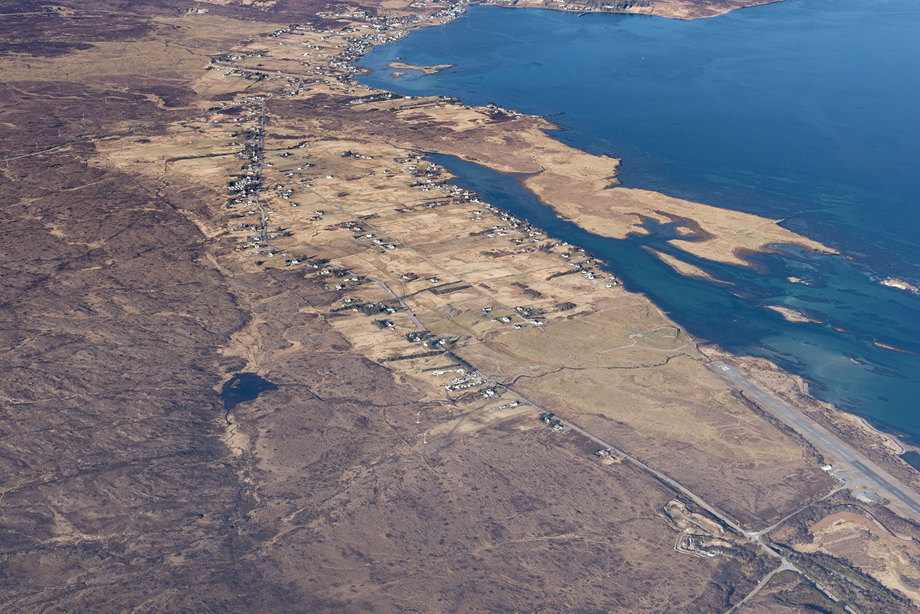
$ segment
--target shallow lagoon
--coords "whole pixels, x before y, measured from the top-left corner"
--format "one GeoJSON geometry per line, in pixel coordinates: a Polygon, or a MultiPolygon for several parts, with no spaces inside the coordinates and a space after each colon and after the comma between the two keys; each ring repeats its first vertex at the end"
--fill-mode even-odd
{"type": "Polygon", "coordinates": [[[876,284],[889,275],[920,281],[920,206],[920,119],[916,109],[920,80],[920,5],[902,0],[880,1],[869,6],[851,1],[786,2],[691,22],[625,15],[577,15],[545,11],[473,7],[466,17],[443,27],[417,31],[398,43],[377,49],[360,63],[377,71],[362,81],[410,95],[449,94],[478,105],[490,102],[531,113],[548,114],[561,126],[554,136],[583,149],[623,158],[622,183],[712,204],[787,219],[786,226],[841,250],[852,259],[807,254],[794,247],[756,257],[759,270],[702,261],[669,246],[674,227],[654,225],[650,236],[618,241],[596,237],[558,219],[512,179],[446,156],[438,159],[488,200],[609,261],[630,289],[644,292],[691,333],[736,352],[764,356],[813,381],[816,396],[920,438],[920,297],[876,284]],[[682,277],[642,249],[643,244],[697,265],[733,286],[682,277]],[[434,76],[411,72],[394,80],[385,64],[397,59],[415,65],[456,64],[434,76]],[[793,306],[828,324],[788,323],[765,304],[793,306]],[[876,346],[877,342],[913,353],[896,352],[876,346]],[[788,283],[787,277],[802,278],[810,285],[788,283]]]}

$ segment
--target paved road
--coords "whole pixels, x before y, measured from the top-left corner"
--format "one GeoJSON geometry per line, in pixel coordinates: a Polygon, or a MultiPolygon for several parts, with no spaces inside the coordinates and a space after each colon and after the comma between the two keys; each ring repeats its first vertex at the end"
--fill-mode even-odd
{"type": "MultiPolygon", "coordinates": [[[[736,520],[730,517],[724,512],[713,507],[700,497],[676,481],[624,452],[611,444],[597,437],[571,422],[560,417],[555,416],[564,426],[583,435],[603,448],[611,450],[629,462],[654,476],[658,479],[686,496],[741,535],[749,535],[736,520]]],[[[498,380],[478,371],[478,375],[495,386],[502,387],[521,402],[531,406],[542,412],[550,413],[506,385],[501,384],[498,380]]],[[[368,280],[378,284],[402,305],[425,336],[431,336],[430,332],[426,329],[405,304],[383,281],[368,277],[368,280]]],[[[786,561],[781,555],[756,539],[751,540],[768,553],[784,562],[786,561]]],[[[436,348],[441,350],[448,353],[444,348],[436,348]]]]}
{"type": "Polygon", "coordinates": [[[730,614],[741,608],[747,602],[757,595],[761,589],[767,585],[774,575],[782,571],[788,570],[797,572],[798,570],[784,559],[780,566],[768,573],[765,577],[761,579],[752,591],[739,602],[726,612],[725,614],[730,614]]]}
{"type": "Polygon", "coordinates": [[[379,285],[395,299],[396,299],[416,325],[422,332],[423,336],[428,337],[433,336],[422,324],[404,301],[396,293],[392,291],[386,283],[380,280],[366,276],[366,279],[379,285]]]}
{"type": "Polygon", "coordinates": [[[920,516],[920,505],[914,500],[888,481],[867,467],[861,462],[857,460],[852,460],[851,464],[879,484],[889,492],[896,497],[913,510],[920,516]]]}
{"type": "Polygon", "coordinates": [[[265,120],[265,102],[263,98],[261,102],[258,150],[259,162],[256,175],[255,186],[254,201],[260,212],[261,222],[260,234],[262,242],[269,247],[274,248],[268,243],[267,234],[267,215],[265,210],[259,199],[259,195],[262,189],[261,184],[265,159],[264,150],[265,120]]]}
{"type": "MultiPolygon", "coordinates": [[[[693,501],[739,534],[747,536],[753,544],[759,547],[763,552],[779,561],[780,565],[763,579],[747,597],[729,611],[733,611],[754,596],[769,580],[776,573],[783,570],[790,570],[798,573],[810,581],[829,598],[835,602],[840,603],[839,599],[808,575],[805,571],[791,563],[777,551],[760,541],[761,532],[753,532],[745,531],[736,520],[708,503],[683,485],[569,421],[557,416],[561,424],[620,456],[626,461],[645,471],[693,501]]],[[[777,412],[785,412],[792,418],[797,416],[791,409],[782,405],[764,393],[723,363],[717,363],[719,370],[777,412]]],[[[383,281],[368,277],[367,279],[379,285],[402,305],[424,336],[431,336],[430,332],[424,327],[411,310],[395,292],[383,281]]],[[[515,391],[508,385],[503,385],[496,379],[477,371],[484,380],[504,388],[520,401],[540,411],[547,411],[515,391]]],[[[803,421],[801,426],[829,445],[833,444],[830,434],[821,434],[803,421]]],[[[311,191],[325,202],[345,212],[345,209],[330,202],[315,192],[311,191]]],[[[847,605],[841,604],[848,613],[855,614],[847,605]]],[[[435,265],[449,274],[454,275],[439,266],[435,265]]],[[[444,348],[436,347],[442,351],[449,353],[444,348]]],[[[418,254],[430,261],[426,256],[418,254]]]]}
{"type": "MultiPolygon", "coordinates": [[[[759,540],[761,532],[746,532],[736,520],[708,503],[683,485],[569,421],[556,416],[564,426],[579,433],[604,448],[612,450],[626,461],[636,466],[690,499],[739,534],[747,536],[750,541],[768,555],[779,561],[780,565],[763,579],[749,596],[729,611],[733,611],[756,594],[776,572],[790,570],[800,574],[811,582],[829,598],[839,603],[838,598],[829,592],[804,571],[790,562],[778,552],[759,540]]],[[[782,405],[761,391],[741,376],[722,363],[716,363],[722,372],[765,404],[770,405],[771,411],[787,413],[790,419],[798,416],[791,409],[782,405]]],[[[367,277],[368,280],[379,285],[402,305],[424,336],[431,335],[401,298],[384,281],[367,277]]],[[[477,371],[484,380],[504,388],[520,401],[527,404],[540,411],[547,411],[515,391],[508,385],[503,385],[496,379],[477,371]]],[[[820,438],[828,445],[833,445],[833,440],[814,429],[803,421],[801,427],[814,436],[820,438]]],[[[326,203],[348,214],[344,208],[329,201],[314,191],[306,188],[326,203]]],[[[455,277],[458,277],[431,261],[428,257],[407,245],[411,249],[439,269],[455,277]]],[[[843,604],[846,611],[855,614],[850,608],[843,604]]],[[[365,221],[364,226],[373,227],[365,221]]],[[[450,353],[443,348],[438,348],[445,352],[450,353]]],[[[376,229],[379,233],[384,234],[380,229],[376,229]]]]}
{"type": "MultiPolygon", "coordinates": [[[[686,496],[739,534],[748,536],[751,542],[767,554],[780,562],[780,566],[765,577],[743,601],[730,609],[726,614],[734,610],[757,593],[775,573],[784,570],[794,571],[810,581],[819,590],[833,601],[840,604],[849,614],[857,614],[850,608],[803,570],[789,561],[777,551],[759,540],[760,533],[746,532],[739,523],[722,511],[712,506],[700,497],[676,481],[581,428],[569,421],[556,416],[564,426],[580,434],[603,447],[611,450],[629,462],[652,475],[675,490],[686,496]]],[[[502,386],[510,393],[521,401],[528,404],[541,411],[546,411],[507,386],[502,386]]],[[[501,386],[496,380],[485,375],[480,372],[481,377],[495,384],[501,386]]]]}
{"type": "Polygon", "coordinates": [[[891,495],[890,499],[896,499],[901,502],[920,520],[920,496],[915,493],[860,452],[803,414],[771,397],[748,380],[733,368],[719,361],[712,363],[711,367],[714,372],[746,391],[759,405],[803,436],[823,454],[848,464],[879,485],[879,489],[891,495]]]}

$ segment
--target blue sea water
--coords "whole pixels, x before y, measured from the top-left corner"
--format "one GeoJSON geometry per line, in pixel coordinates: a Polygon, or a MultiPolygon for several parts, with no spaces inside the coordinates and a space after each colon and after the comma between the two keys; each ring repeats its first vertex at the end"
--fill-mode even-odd
{"type": "Polygon", "coordinates": [[[738,353],[764,356],[812,381],[815,395],[920,441],[920,296],[879,285],[878,281],[892,275],[920,284],[920,4],[913,0],[792,0],[690,22],[635,15],[577,15],[550,11],[472,7],[466,16],[445,26],[415,31],[398,43],[378,48],[359,62],[375,71],[361,81],[408,95],[451,95],[473,104],[493,103],[529,113],[548,115],[560,128],[550,134],[578,148],[622,158],[621,182],[721,207],[784,219],[786,227],[839,249],[845,256],[816,255],[791,247],[753,257],[758,269],[702,261],[665,242],[677,236],[673,225],[648,224],[653,234],[619,241],[599,237],[561,220],[511,178],[450,157],[437,158],[489,201],[608,261],[630,289],[644,292],[690,333],[738,353]],[[643,249],[645,245],[701,267],[729,285],[681,276],[643,249]],[[415,65],[451,64],[455,67],[428,76],[416,71],[394,79],[385,64],[397,60],[415,65]],[[765,305],[794,307],[827,324],[789,323],[765,305]]]}

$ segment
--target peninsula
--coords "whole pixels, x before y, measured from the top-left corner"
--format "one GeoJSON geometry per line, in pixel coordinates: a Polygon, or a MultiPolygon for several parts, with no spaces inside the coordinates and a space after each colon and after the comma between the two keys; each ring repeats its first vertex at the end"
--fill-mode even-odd
{"type": "MultiPolygon", "coordinates": [[[[548,121],[496,106],[475,107],[447,97],[410,98],[357,83],[355,61],[374,47],[460,16],[466,4],[402,0],[331,5],[280,0],[196,2],[178,10],[165,2],[11,2],[0,12],[3,107],[0,111],[5,255],[3,341],[0,607],[4,611],[498,612],[523,611],[690,612],[917,611],[920,603],[920,475],[899,457],[895,440],[807,395],[807,384],[765,360],[734,356],[694,338],[618,278],[615,263],[603,262],[462,187],[425,153],[443,153],[526,178],[524,185],[560,215],[597,234],[618,238],[642,231],[642,219],[684,220],[689,233],[672,245],[705,259],[746,264],[743,254],[781,243],[832,251],[767,219],[611,184],[619,161],[582,152],[547,136],[548,121]]],[[[711,16],[743,4],[687,1],[625,4],[566,3],[564,10],[644,12],[675,17],[711,16]]],[[[690,275],[706,272],[661,253],[666,262],[690,275]]]]}

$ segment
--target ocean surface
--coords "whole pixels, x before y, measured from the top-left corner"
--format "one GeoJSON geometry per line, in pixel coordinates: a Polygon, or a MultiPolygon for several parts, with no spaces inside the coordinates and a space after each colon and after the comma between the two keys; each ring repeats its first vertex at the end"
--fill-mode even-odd
{"type": "Polygon", "coordinates": [[[360,81],[407,95],[449,95],[475,105],[489,103],[547,117],[560,127],[549,134],[580,149],[622,158],[621,183],[705,203],[785,220],[783,226],[840,250],[844,256],[815,255],[793,247],[753,257],[757,268],[728,265],[697,259],[665,242],[678,236],[673,224],[647,224],[652,235],[616,240],[599,237],[561,220],[519,185],[519,180],[448,156],[433,156],[489,201],[606,260],[630,290],[643,292],[689,332],[739,354],[763,356],[810,380],[812,394],[920,443],[920,295],[878,285],[891,275],[920,286],[920,4],[914,0],[792,0],[689,22],[634,15],[577,14],[477,6],[446,26],[415,31],[398,43],[377,48],[358,63],[375,71],[360,81]],[[701,267],[726,284],[681,276],[645,250],[646,245],[701,267]],[[414,65],[455,65],[431,76],[415,70],[395,79],[386,64],[395,60],[414,65]],[[766,305],[792,306],[824,324],[789,323],[766,305]]]}

